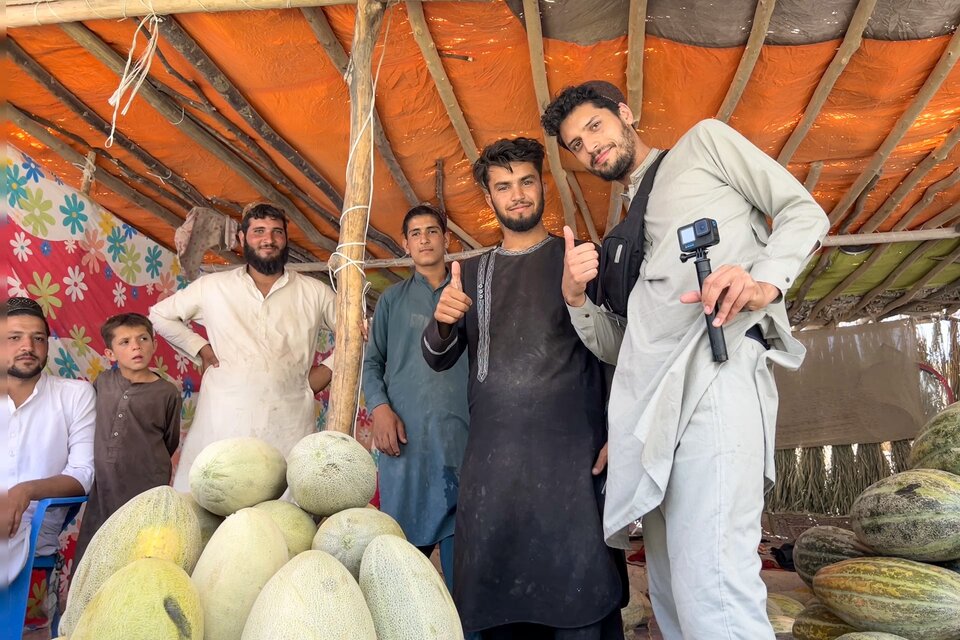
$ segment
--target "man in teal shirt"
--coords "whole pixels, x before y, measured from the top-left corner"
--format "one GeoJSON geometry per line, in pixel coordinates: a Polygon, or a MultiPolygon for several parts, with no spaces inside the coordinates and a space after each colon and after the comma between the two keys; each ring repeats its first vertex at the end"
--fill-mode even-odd
{"type": "Polygon", "coordinates": [[[452,585],[453,563],[453,537],[461,463],[466,445],[469,412],[467,401],[467,359],[462,357],[452,369],[435,373],[421,355],[421,336],[450,277],[444,259],[448,240],[445,214],[428,205],[421,205],[409,210],[403,221],[403,246],[415,263],[415,272],[412,277],[387,289],[377,303],[364,361],[362,383],[367,408],[373,419],[373,444],[381,453],[378,461],[381,509],[398,521],[409,541],[428,555],[439,544],[442,570],[449,589],[452,585]]]}

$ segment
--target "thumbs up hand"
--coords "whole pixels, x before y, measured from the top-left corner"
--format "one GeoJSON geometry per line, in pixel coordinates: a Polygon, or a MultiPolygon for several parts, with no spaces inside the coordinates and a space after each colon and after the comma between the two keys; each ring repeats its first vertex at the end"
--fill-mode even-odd
{"type": "Polygon", "coordinates": [[[449,284],[444,288],[435,310],[434,317],[441,326],[442,330],[446,324],[447,331],[442,331],[441,334],[449,334],[449,327],[456,324],[466,313],[472,304],[472,299],[463,292],[460,263],[454,260],[451,264],[451,279],[449,284]]]}
{"type": "Polygon", "coordinates": [[[565,302],[572,307],[580,307],[586,302],[586,287],[589,282],[597,277],[599,268],[599,254],[595,244],[589,241],[576,246],[573,230],[568,226],[564,226],[563,230],[565,243],[564,269],[561,288],[565,302]]]}

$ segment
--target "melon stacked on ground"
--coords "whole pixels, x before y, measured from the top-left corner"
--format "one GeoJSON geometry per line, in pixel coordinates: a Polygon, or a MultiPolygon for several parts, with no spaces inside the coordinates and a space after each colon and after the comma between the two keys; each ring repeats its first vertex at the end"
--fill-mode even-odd
{"type": "Polygon", "coordinates": [[[887,477],[865,489],[854,503],[851,512],[852,532],[834,527],[815,527],[804,532],[796,541],[793,561],[800,577],[813,588],[817,600],[798,615],[792,630],[795,640],[897,640],[960,640],[960,551],[960,402],[939,413],[923,428],[913,444],[910,470],[887,477]]]}

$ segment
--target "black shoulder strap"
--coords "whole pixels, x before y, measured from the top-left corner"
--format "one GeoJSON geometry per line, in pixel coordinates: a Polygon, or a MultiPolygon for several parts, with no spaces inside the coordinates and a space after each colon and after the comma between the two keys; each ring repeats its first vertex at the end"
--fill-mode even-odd
{"type": "Polygon", "coordinates": [[[646,209],[647,203],[657,171],[662,161],[669,151],[662,151],[645,172],[637,191],[630,203],[627,214],[627,219],[637,216],[643,217],[646,209]]]}

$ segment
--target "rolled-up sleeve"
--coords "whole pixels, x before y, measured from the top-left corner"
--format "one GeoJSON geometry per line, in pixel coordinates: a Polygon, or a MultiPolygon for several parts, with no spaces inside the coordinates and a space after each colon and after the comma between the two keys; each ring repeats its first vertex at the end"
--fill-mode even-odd
{"type": "Polygon", "coordinates": [[[78,387],[73,400],[67,408],[73,414],[68,416],[68,453],[67,462],[61,474],[74,478],[79,482],[83,488],[85,493],[89,493],[94,479],[94,441],[96,414],[96,395],[93,387],[87,383],[78,387]]]}
{"type": "Polygon", "coordinates": [[[618,353],[623,339],[626,323],[594,303],[588,296],[585,302],[581,307],[567,306],[572,325],[583,343],[593,354],[602,361],[616,366],[618,353]]]}
{"type": "Polygon", "coordinates": [[[168,341],[175,349],[192,359],[195,363],[199,362],[197,354],[209,342],[191,329],[188,323],[193,320],[201,320],[203,278],[201,277],[183,289],[153,305],[149,311],[149,318],[158,334],[168,341]]]}

